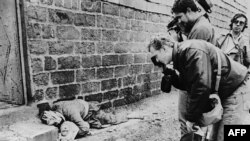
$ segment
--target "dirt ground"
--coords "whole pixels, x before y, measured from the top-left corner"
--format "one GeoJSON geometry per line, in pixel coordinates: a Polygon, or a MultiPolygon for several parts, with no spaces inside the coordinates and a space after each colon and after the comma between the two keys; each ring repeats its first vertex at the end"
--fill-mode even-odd
{"type": "Polygon", "coordinates": [[[133,118],[125,122],[118,125],[114,125],[103,129],[96,130],[91,130],[92,135],[82,138],[81,138],[76,141],[178,141],[180,138],[180,134],[179,125],[177,117],[178,113],[177,114],[178,92],[173,90],[171,93],[166,94],[162,94],[144,99],[136,103],[112,109],[106,112],[114,112],[118,117],[122,119],[126,117],[130,117],[133,118]]]}

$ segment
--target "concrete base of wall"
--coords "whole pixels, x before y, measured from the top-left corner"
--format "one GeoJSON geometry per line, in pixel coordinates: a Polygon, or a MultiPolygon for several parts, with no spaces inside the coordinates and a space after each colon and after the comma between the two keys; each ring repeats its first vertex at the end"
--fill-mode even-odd
{"type": "Polygon", "coordinates": [[[0,141],[56,141],[58,137],[58,130],[56,127],[52,126],[45,125],[41,123],[40,119],[36,116],[39,110],[35,107],[22,106],[20,107],[16,107],[5,109],[1,109],[0,112],[0,141]]]}

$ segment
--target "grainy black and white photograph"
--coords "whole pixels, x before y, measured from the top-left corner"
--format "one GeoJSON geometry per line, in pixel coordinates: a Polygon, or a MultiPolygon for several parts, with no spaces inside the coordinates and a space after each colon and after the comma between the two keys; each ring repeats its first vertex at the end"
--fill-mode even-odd
{"type": "Polygon", "coordinates": [[[0,0],[0,141],[225,141],[232,140],[247,141],[250,137],[250,26],[250,0],[245,0],[0,0]]]}

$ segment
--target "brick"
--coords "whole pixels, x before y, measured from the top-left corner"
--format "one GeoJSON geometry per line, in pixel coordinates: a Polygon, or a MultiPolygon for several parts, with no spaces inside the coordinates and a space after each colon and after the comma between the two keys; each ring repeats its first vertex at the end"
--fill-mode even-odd
{"type": "Polygon", "coordinates": [[[43,71],[43,64],[41,59],[39,58],[35,58],[31,59],[31,65],[32,71],[33,73],[37,73],[43,71]]]}
{"type": "Polygon", "coordinates": [[[118,90],[114,90],[116,91],[109,91],[103,94],[103,100],[110,100],[114,99],[118,97],[118,90]]]}
{"type": "Polygon", "coordinates": [[[143,31],[144,27],[144,25],[142,21],[131,21],[131,30],[138,31],[143,31]]]}
{"type": "Polygon", "coordinates": [[[57,66],[56,63],[56,59],[55,61],[52,57],[46,56],[45,57],[45,66],[44,67],[46,71],[51,70],[55,70],[57,66]]]}
{"type": "Polygon", "coordinates": [[[41,34],[43,39],[51,39],[55,38],[55,30],[53,26],[51,25],[42,25],[42,27],[41,34]]]}
{"type": "Polygon", "coordinates": [[[135,54],[134,57],[134,63],[145,63],[146,61],[146,57],[148,57],[144,54],[135,54]]]}
{"type": "Polygon", "coordinates": [[[140,20],[147,20],[147,14],[145,12],[141,11],[135,11],[135,19],[140,20]]]}
{"type": "Polygon", "coordinates": [[[110,102],[103,103],[101,104],[100,109],[106,109],[112,107],[112,103],[109,101],[110,102]]]}
{"type": "Polygon", "coordinates": [[[74,19],[74,14],[71,12],[60,10],[49,9],[48,12],[49,10],[49,22],[51,22],[59,24],[72,24],[74,19]]]}
{"type": "Polygon", "coordinates": [[[119,33],[119,31],[113,30],[102,30],[102,40],[107,41],[118,41],[119,33]]]}
{"type": "Polygon", "coordinates": [[[160,16],[157,14],[149,13],[148,16],[148,20],[152,22],[156,23],[160,22],[160,16]]]}
{"type": "Polygon", "coordinates": [[[81,26],[86,27],[95,26],[95,15],[85,14],[76,14],[75,18],[74,23],[76,26],[81,26]]]}
{"type": "Polygon", "coordinates": [[[40,39],[41,37],[41,25],[37,23],[28,23],[27,28],[27,34],[28,38],[35,39],[40,39]]]}
{"type": "Polygon", "coordinates": [[[119,59],[120,65],[126,65],[134,63],[133,62],[133,55],[131,54],[123,54],[119,56],[119,59]]]}
{"type": "Polygon", "coordinates": [[[161,90],[157,89],[159,90],[153,90],[151,94],[152,96],[161,94],[162,93],[161,90]]]}
{"type": "Polygon", "coordinates": [[[102,13],[105,14],[114,15],[119,16],[119,6],[109,3],[103,3],[102,13]]]}
{"type": "Polygon", "coordinates": [[[82,92],[83,94],[86,93],[99,92],[100,90],[100,84],[101,86],[100,82],[89,82],[82,84],[82,92]]]}
{"type": "Polygon", "coordinates": [[[125,19],[120,18],[118,21],[117,26],[118,29],[126,30],[130,30],[131,28],[131,20],[125,19]]]}
{"type": "Polygon", "coordinates": [[[140,92],[141,94],[141,86],[139,85],[135,85],[132,90],[132,93],[135,95],[139,94],[140,92]]]}
{"type": "Polygon", "coordinates": [[[150,91],[151,87],[150,89],[150,84],[148,83],[143,83],[143,85],[141,87],[141,91],[144,92],[150,91]]]}
{"type": "Polygon", "coordinates": [[[146,91],[148,92],[142,92],[141,95],[141,99],[142,99],[152,96],[152,95],[151,91],[146,91]]]}
{"type": "Polygon", "coordinates": [[[155,73],[151,73],[150,76],[151,81],[155,81],[160,79],[161,77],[161,75],[157,72],[155,73]]]}
{"type": "Polygon", "coordinates": [[[37,91],[36,89],[32,98],[33,103],[34,102],[37,102],[43,100],[44,96],[44,93],[42,89],[38,89],[37,91]]]}
{"type": "Polygon", "coordinates": [[[59,71],[61,69],[75,69],[80,68],[80,57],[76,56],[71,56],[67,57],[62,57],[58,58],[58,67],[59,71]]]}
{"type": "Polygon", "coordinates": [[[125,98],[130,96],[133,95],[132,90],[132,88],[130,87],[126,87],[128,88],[121,89],[119,95],[119,97],[125,97],[125,98]]]}
{"type": "Polygon", "coordinates": [[[84,40],[99,41],[101,38],[101,30],[97,29],[82,29],[81,32],[82,38],[80,39],[84,40]]]}
{"type": "Polygon", "coordinates": [[[63,84],[70,83],[74,81],[74,71],[57,71],[59,72],[55,72],[51,73],[51,80],[53,84],[63,84]]]}
{"type": "Polygon", "coordinates": [[[115,107],[122,106],[127,104],[125,99],[117,99],[119,100],[115,100],[113,103],[113,107],[115,107]]]}
{"type": "Polygon", "coordinates": [[[81,82],[95,79],[95,69],[85,69],[81,70],[77,70],[76,73],[76,80],[77,82],[81,82]]]}
{"type": "Polygon", "coordinates": [[[85,101],[96,101],[100,103],[102,102],[102,96],[103,98],[102,93],[97,93],[99,94],[93,94],[85,96],[85,101]]]}
{"type": "Polygon", "coordinates": [[[47,11],[46,8],[31,6],[30,5],[27,9],[27,14],[28,20],[33,20],[39,22],[46,22],[46,15],[47,11]]]}
{"type": "Polygon", "coordinates": [[[58,26],[57,29],[56,33],[57,37],[57,38],[65,40],[75,40],[79,39],[80,35],[80,33],[75,27],[71,26],[58,26]]]}
{"type": "Polygon", "coordinates": [[[127,104],[135,103],[136,102],[140,100],[141,98],[140,99],[140,94],[136,94],[138,95],[127,95],[125,98],[127,104]]]}
{"type": "Polygon", "coordinates": [[[131,48],[130,49],[130,44],[128,43],[117,43],[114,49],[115,53],[126,53],[130,52],[131,48]]]}
{"type": "Polygon", "coordinates": [[[119,64],[118,55],[106,55],[102,57],[102,64],[103,66],[107,66],[118,65],[119,64]]]}
{"type": "Polygon", "coordinates": [[[76,47],[76,51],[75,49],[76,54],[94,54],[95,52],[95,43],[93,42],[80,42],[82,43],[77,42],[76,44],[75,42],[76,47]]]}
{"type": "Polygon", "coordinates": [[[38,4],[40,0],[25,0],[27,1],[34,4],[38,4]]]}
{"type": "Polygon", "coordinates": [[[134,17],[135,10],[134,12],[134,10],[130,8],[120,7],[120,16],[123,17],[130,19],[133,19],[134,17]]]}
{"type": "Polygon", "coordinates": [[[33,75],[33,82],[38,86],[47,86],[49,81],[49,74],[47,73],[40,73],[42,74],[33,75]]]}
{"type": "Polygon", "coordinates": [[[160,15],[160,22],[163,23],[169,23],[171,21],[171,17],[167,15],[160,15]]]}
{"type": "Polygon", "coordinates": [[[42,4],[51,5],[53,4],[53,0],[40,0],[42,4]]]}
{"type": "Polygon", "coordinates": [[[94,56],[83,56],[82,59],[82,67],[85,68],[96,67],[100,66],[102,62],[101,61],[101,56],[97,55],[92,55],[94,56]]]}
{"type": "Polygon", "coordinates": [[[81,7],[82,11],[95,12],[100,13],[101,11],[101,1],[99,0],[81,0],[81,7]]]}
{"type": "Polygon", "coordinates": [[[130,70],[129,74],[132,75],[137,75],[142,73],[142,65],[132,65],[130,66],[130,70]]]}
{"type": "MultiPolygon", "coordinates": [[[[64,8],[71,9],[72,5],[71,2],[72,0],[64,0],[64,8]]],[[[74,0],[73,0],[74,1],[74,0]]]]}
{"type": "Polygon", "coordinates": [[[150,82],[151,81],[150,76],[150,74],[140,74],[142,75],[138,75],[137,78],[137,83],[141,83],[150,82]]]}
{"type": "Polygon", "coordinates": [[[152,33],[156,33],[157,31],[155,27],[156,27],[156,24],[152,23],[146,23],[145,26],[145,31],[148,32],[152,33]]]}
{"type": "Polygon", "coordinates": [[[108,28],[117,28],[118,24],[117,26],[118,20],[118,19],[113,17],[103,16],[98,16],[97,19],[97,27],[108,28]]]}
{"type": "Polygon", "coordinates": [[[136,82],[136,76],[132,76],[130,77],[129,75],[128,77],[124,77],[123,80],[123,86],[125,87],[130,85],[134,85],[136,82]]]}
{"type": "Polygon", "coordinates": [[[118,78],[118,83],[117,81],[118,85],[118,88],[121,88],[122,86],[122,78],[118,78]]]}
{"type": "Polygon", "coordinates": [[[80,0],[72,0],[72,9],[77,10],[79,10],[80,4],[80,0]]]}
{"type": "Polygon", "coordinates": [[[68,85],[60,86],[59,89],[59,97],[62,98],[70,98],[75,96],[79,94],[81,89],[80,85],[78,84],[70,84],[72,85],[68,85]]]}
{"type": "Polygon", "coordinates": [[[46,53],[48,49],[48,45],[45,41],[41,41],[39,40],[37,41],[28,41],[28,47],[31,54],[42,55],[46,54],[46,53]]]}
{"type": "Polygon", "coordinates": [[[57,92],[58,88],[56,87],[51,87],[47,88],[45,93],[46,95],[45,94],[46,99],[50,99],[48,100],[53,99],[57,98],[57,92]]]}
{"type": "Polygon", "coordinates": [[[133,38],[135,42],[146,42],[147,36],[148,33],[142,32],[134,32],[133,34],[133,38]]]}
{"type": "Polygon", "coordinates": [[[117,66],[119,67],[115,67],[115,77],[123,77],[127,75],[128,75],[129,71],[129,67],[127,66],[117,66]]]}
{"type": "Polygon", "coordinates": [[[100,68],[98,69],[97,70],[97,79],[112,78],[114,73],[114,69],[112,68],[100,68]]]}
{"type": "Polygon", "coordinates": [[[114,51],[114,44],[111,42],[98,42],[97,45],[97,52],[98,54],[102,54],[113,53],[114,51]]]}
{"type": "Polygon", "coordinates": [[[144,64],[143,67],[143,71],[144,73],[148,73],[152,72],[154,66],[152,65],[154,64],[144,64]]]}
{"type": "Polygon", "coordinates": [[[159,86],[159,81],[154,81],[156,82],[150,82],[150,86],[151,90],[154,89],[159,88],[160,84],[159,86]]]}
{"type": "Polygon", "coordinates": [[[133,40],[133,36],[132,32],[128,31],[121,31],[119,34],[119,38],[121,42],[132,42],[133,40]]]}
{"type": "Polygon", "coordinates": [[[63,0],[54,0],[55,6],[59,7],[63,7],[63,0]]]}
{"type": "Polygon", "coordinates": [[[101,89],[102,91],[106,90],[110,90],[117,87],[117,80],[115,79],[108,79],[110,80],[105,80],[101,81],[101,89]]]}
{"type": "Polygon", "coordinates": [[[129,88],[121,89],[120,94],[121,96],[122,94],[125,98],[127,104],[133,103],[140,100],[139,96],[138,98],[139,95],[134,95],[132,92],[132,88],[128,87],[129,88]]]}
{"type": "Polygon", "coordinates": [[[57,41],[59,42],[50,42],[48,43],[49,47],[49,54],[52,55],[58,55],[67,54],[71,54],[73,53],[73,49],[74,45],[73,42],[61,41],[57,41]]]}
{"type": "Polygon", "coordinates": [[[146,46],[146,44],[142,43],[133,43],[131,44],[130,45],[130,51],[133,53],[140,53],[144,52],[144,53],[148,52],[146,46]]]}

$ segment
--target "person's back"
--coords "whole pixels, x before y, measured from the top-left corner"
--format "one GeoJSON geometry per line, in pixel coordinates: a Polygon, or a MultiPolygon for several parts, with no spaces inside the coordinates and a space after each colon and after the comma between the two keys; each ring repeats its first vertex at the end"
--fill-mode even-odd
{"type": "MultiPolygon", "coordinates": [[[[174,4],[172,10],[175,16],[175,18],[178,18],[178,23],[180,26],[183,31],[187,36],[187,40],[194,39],[199,39],[207,41],[213,44],[215,44],[215,34],[213,26],[211,24],[208,19],[203,16],[204,15],[199,12],[199,9],[196,4],[193,0],[176,0],[174,4]]],[[[179,90],[179,101],[178,105],[179,115],[179,119],[181,131],[182,136],[183,135],[187,133],[186,124],[186,120],[184,116],[187,111],[186,106],[187,96],[187,92],[183,90],[179,90]]]]}
{"type": "Polygon", "coordinates": [[[199,39],[204,40],[213,44],[215,44],[216,43],[215,38],[215,32],[213,27],[209,21],[203,16],[202,16],[198,18],[195,24],[188,35],[188,39],[199,39]]]}
{"type": "Polygon", "coordinates": [[[219,49],[213,45],[207,42],[195,40],[188,40],[180,44],[180,48],[176,50],[173,56],[173,63],[175,68],[179,71],[181,78],[181,82],[185,84],[180,86],[185,86],[184,89],[186,89],[188,93],[188,98],[190,102],[186,104],[187,108],[187,111],[184,117],[189,121],[197,123],[202,113],[206,112],[207,101],[208,96],[213,92],[215,83],[218,64],[218,61],[216,52],[219,52],[219,57],[221,57],[221,78],[218,93],[221,99],[222,105],[224,109],[222,120],[217,123],[213,126],[213,135],[212,139],[217,139],[217,141],[224,141],[224,125],[237,124],[250,124],[250,116],[249,112],[250,108],[249,106],[250,98],[249,88],[250,84],[250,76],[247,72],[247,68],[233,60],[225,54],[219,49]]]}
{"type": "MultiPolygon", "coordinates": [[[[214,85],[217,72],[218,63],[217,56],[217,52],[219,52],[221,59],[222,72],[221,77],[219,92],[220,97],[223,98],[227,97],[234,92],[247,75],[247,69],[242,65],[234,61],[226,55],[219,49],[210,43],[199,40],[187,40],[180,44],[177,50],[175,51],[176,57],[173,58],[174,62],[174,67],[183,75],[182,80],[185,85],[181,85],[190,93],[192,91],[191,86],[197,76],[204,76],[204,86],[209,90],[209,94],[213,92],[214,85]],[[210,71],[213,70],[213,72],[210,71]]],[[[202,78],[197,78],[200,79],[202,78]]]]}
{"type": "Polygon", "coordinates": [[[172,72],[169,77],[171,82],[176,89],[187,90],[187,100],[185,104],[187,111],[184,115],[186,120],[187,133],[195,132],[194,128],[195,126],[204,127],[201,121],[203,113],[206,113],[211,110],[207,105],[209,105],[209,96],[215,92],[215,83],[217,80],[217,74],[219,65],[218,60],[221,64],[221,77],[218,88],[218,94],[220,98],[223,109],[222,119],[214,124],[212,134],[213,138],[209,138],[218,141],[224,141],[224,125],[240,124],[245,125],[250,124],[250,116],[249,112],[250,108],[250,94],[249,90],[250,84],[250,74],[247,73],[247,68],[231,59],[218,48],[210,43],[202,40],[187,40],[180,43],[175,43],[169,36],[166,38],[156,38],[152,40],[148,46],[151,57],[155,57],[157,61],[167,65],[173,62],[174,69],[178,71],[179,73],[172,72]]]}

